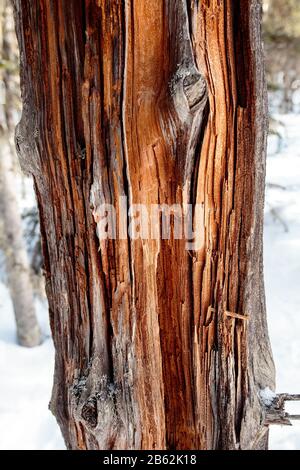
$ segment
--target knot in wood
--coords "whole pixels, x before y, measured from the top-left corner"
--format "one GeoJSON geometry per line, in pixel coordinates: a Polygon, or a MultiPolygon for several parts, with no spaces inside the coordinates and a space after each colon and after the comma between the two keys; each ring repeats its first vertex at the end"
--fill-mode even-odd
{"type": "Polygon", "coordinates": [[[90,427],[95,428],[97,425],[97,419],[98,415],[97,408],[97,401],[96,397],[90,397],[84,405],[83,404],[81,415],[82,417],[90,427]]]}
{"type": "Polygon", "coordinates": [[[206,98],[207,93],[207,89],[205,80],[201,74],[197,73],[193,73],[184,77],[183,82],[183,90],[189,105],[191,111],[197,110],[202,101],[206,98]]]}

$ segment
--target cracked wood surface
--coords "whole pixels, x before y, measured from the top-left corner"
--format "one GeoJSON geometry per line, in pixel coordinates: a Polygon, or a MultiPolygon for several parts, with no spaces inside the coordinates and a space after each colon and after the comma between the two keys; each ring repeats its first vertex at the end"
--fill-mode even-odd
{"type": "Polygon", "coordinates": [[[265,93],[260,32],[260,2],[256,0],[231,1],[227,0],[110,0],[14,0],[15,16],[21,53],[23,115],[16,132],[16,143],[21,163],[25,171],[33,174],[40,213],[49,312],[56,353],[56,363],[51,408],[58,420],[68,447],[76,449],[242,449],[266,447],[267,427],[263,426],[259,389],[274,386],[273,366],[266,326],[262,265],[262,241],[266,116],[265,93]],[[102,202],[117,205],[119,196],[127,196],[129,204],[177,204],[198,203],[202,207],[198,237],[199,251],[187,252],[184,240],[98,240],[96,233],[97,209],[102,202]]]}

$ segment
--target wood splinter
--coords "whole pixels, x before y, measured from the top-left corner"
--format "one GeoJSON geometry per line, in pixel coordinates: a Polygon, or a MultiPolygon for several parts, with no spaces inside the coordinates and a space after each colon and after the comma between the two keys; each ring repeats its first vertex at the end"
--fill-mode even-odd
{"type": "MultiPolygon", "coordinates": [[[[225,316],[229,316],[228,317],[240,319],[245,321],[249,319],[249,316],[247,315],[242,314],[229,311],[226,310],[225,312],[225,316]]],[[[214,313],[215,315],[216,309],[211,306],[209,306],[207,312],[207,317],[210,321],[212,316],[214,313]]]]}
{"type": "Polygon", "coordinates": [[[225,311],[225,315],[232,318],[236,318],[238,319],[245,320],[245,321],[249,319],[249,316],[247,315],[242,314],[228,311],[225,311]]]}

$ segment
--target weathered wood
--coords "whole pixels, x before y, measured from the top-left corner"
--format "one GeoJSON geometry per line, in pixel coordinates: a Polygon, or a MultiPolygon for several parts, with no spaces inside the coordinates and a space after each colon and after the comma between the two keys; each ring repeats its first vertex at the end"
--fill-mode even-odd
{"type": "Polygon", "coordinates": [[[300,415],[296,415],[290,414],[285,411],[285,401],[300,401],[300,394],[277,394],[268,406],[266,406],[265,413],[264,422],[265,426],[274,425],[274,424],[281,425],[287,425],[292,426],[291,420],[300,420],[300,415]]]}
{"type": "Polygon", "coordinates": [[[261,388],[274,386],[273,363],[267,334],[262,267],[262,240],[266,131],[266,106],[260,31],[260,2],[256,0],[229,1],[165,0],[60,0],[14,0],[18,36],[20,44],[24,111],[15,136],[23,168],[33,174],[39,203],[50,317],[56,352],[55,378],[51,407],[59,422],[69,448],[166,449],[233,449],[260,448],[266,445],[266,427],[262,425],[262,411],[258,393],[261,388]],[[198,204],[202,207],[196,239],[199,249],[187,251],[185,240],[130,239],[125,230],[124,239],[97,240],[96,231],[101,203],[113,203],[120,214],[119,196],[126,196],[128,208],[134,203],[143,204],[148,208],[153,204],[198,204]],[[238,315],[248,315],[247,322],[238,315]]]}

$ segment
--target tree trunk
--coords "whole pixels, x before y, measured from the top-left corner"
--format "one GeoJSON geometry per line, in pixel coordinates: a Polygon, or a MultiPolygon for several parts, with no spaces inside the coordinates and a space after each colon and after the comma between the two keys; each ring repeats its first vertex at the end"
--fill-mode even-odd
{"type": "Polygon", "coordinates": [[[274,388],[273,365],[266,325],[262,262],[262,236],[266,134],[266,109],[260,26],[260,1],[199,0],[81,0],[14,0],[21,57],[23,116],[15,134],[20,160],[25,170],[33,173],[39,206],[51,324],[56,351],[56,365],[51,408],[58,420],[68,448],[79,449],[243,449],[266,447],[267,429],[263,424],[264,411],[259,399],[259,390],[267,386],[274,388]],[[104,203],[114,205],[118,217],[132,210],[132,204],[142,204],[140,212],[156,204],[180,207],[198,203],[195,243],[188,251],[185,240],[176,238],[173,230],[171,239],[148,238],[145,232],[130,238],[126,229],[130,218],[117,218],[116,237],[98,239],[102,222],[101,208],[104,203]]]}
{"type": "MultiPolygon", "coordinates": [[[[0,0],[0,10],[1,26],[0,41],[2,65],[3,69],[0,72],[0,78],[3,82],[3,89],[4,101],[1,105],[0,116],[0,197],[1,219],[3,226],[4,252],[8,285],[13,305],[16,320],[18,343],[23,346],[31,347],[37,346],[41,341],[41,335],[36,316],[33,292],[30,276],[30,267],[23,236],[21,215],[16,195],[15,180],[13,165],[13,146],[11,142],[14,128],[13,123],[14,118],[13,113],[14,108],[13,101],[14,92],[13,87],[13,73],[10,69],[15,62],[12,47],[14,35],[12,8],[8,1],[0,0]]],[[[17,52],[17,43],[15,46],[17,52]]]]}

